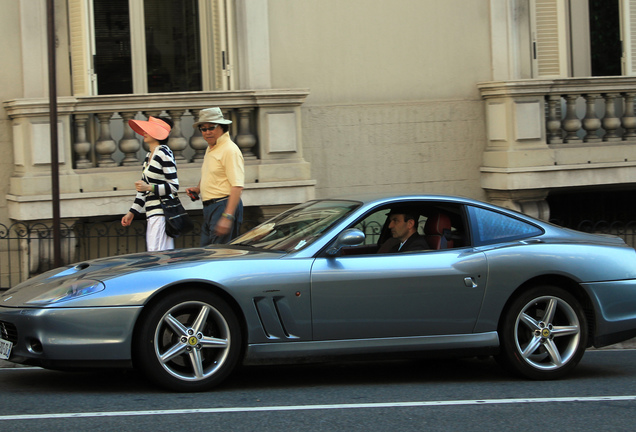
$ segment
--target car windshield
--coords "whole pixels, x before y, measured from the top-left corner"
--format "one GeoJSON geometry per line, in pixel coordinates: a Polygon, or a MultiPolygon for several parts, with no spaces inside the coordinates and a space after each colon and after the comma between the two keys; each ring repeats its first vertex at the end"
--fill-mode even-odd
{"type": "Polygon", "coordinates": [[[339,200],[327,200],[323,201],[310,201],[295,207],[265,222],[230,242],[233,245],[249,246],[253,247],[286,252],[296,251],[310,244],[318,238],[328,229],[359,206],[360,202],[339,200]]]}

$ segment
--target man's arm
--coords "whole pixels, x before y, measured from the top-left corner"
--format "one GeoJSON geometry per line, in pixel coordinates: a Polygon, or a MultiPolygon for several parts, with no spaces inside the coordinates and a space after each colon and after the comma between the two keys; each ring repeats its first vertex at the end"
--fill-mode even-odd
{"type": "Polygon", "coordinates": [[[229,215],[220,218],[215,229],[216,235],[221,236],[229,233],[231,229],[234,222],[234,215],[242,194],[243,187],[236,186],[231,188],[229,197],[225,208],[224,215],[229,215]]]}
{"type": "Polygon", "coordinates": [[[196,187],[190,187],[185,189],[186,194],[194,201],[198,200],[200,197],[200,192],[201,194],[200,187],[200,180],[196,187]],[[196,199],[194,194],[198,195],[196,199]]]}

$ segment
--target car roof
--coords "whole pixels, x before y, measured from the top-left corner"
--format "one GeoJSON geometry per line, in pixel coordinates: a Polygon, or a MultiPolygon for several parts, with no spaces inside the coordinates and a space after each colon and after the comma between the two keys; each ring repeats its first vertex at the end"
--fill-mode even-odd
{"type": "MultiPolygon", "coordinates": [[[[389,203],[393,201],[422,201],[435,200],[451,202],[459,202],[485,206],[493,208],[500,208],[496,206],[485,202],[465,197],[460,196],[436,194],[405,194],[383,193],[365,193],[363,194],[346,194],[325,198],[324,200],[336,199],[337,200],[345,200],[358,201],[364,204],[389,203]]],[[[510,209],[503,209],[508,211],[510,209]]]]}

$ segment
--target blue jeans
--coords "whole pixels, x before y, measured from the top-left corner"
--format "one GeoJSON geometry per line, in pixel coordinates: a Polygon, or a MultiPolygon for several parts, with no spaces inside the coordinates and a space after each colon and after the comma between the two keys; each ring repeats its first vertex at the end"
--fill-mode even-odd
{"type": "Polygon", "coordinates": [[[240,199],[236,208],[234,216],[236,216],[231,229],[228,234],[221,236],[217,236],[215,233],[215,228],[225,209],[227,202],[226,200],[220,202],[208,205],[203,207],[203,221],[200,244],[202,247],[211,244],[223,244],[227,243],[234,238],[238,236],[241,223],[243,219],[243,204],[240,199]]]}

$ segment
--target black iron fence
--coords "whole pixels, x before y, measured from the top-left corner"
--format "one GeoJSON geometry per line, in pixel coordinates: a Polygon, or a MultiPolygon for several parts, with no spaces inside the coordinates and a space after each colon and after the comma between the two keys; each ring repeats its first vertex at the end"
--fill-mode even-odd
{"type": "MultiPolygon", "coordinates": [[[[16,223],[9,226],[0,223],[0,290],[5,290],[28,278],[53,268],[53,232],[51,226],[43,223],[16,223]]],[[[91,222],[79,221],[69,226],[63,224],[61,228],[62,263],[69,264],[97,258],[145,251],[146,225],[144,221],[134,221],[130,227],[122,227],[119,220],[105,222],[91,222]]],[[[586,232],[615,235],[623,238],[631,247],[636,247],[636,221],[624,222],[593,221],[585,220],[572,228],[586,232]]],[[[175,240],[175,248],[197,247],[199,243],[201,224],[200,216],[193,218],[195,225],[194,230],[188,234],[175,240]]],[[[244,221],[241,232],[256,226],[257,221],[244,221]]],[[[377,229],[372,228],[370,235],[377,236],[377,229]]]]}
{"type": "MultiPolygon", "coordinates": [[[[63,265],[98,258],[146,251],[146,223],[142,220],[136,220],[128,227],[122,227],[119,220],[104,222],[91,222],[79,221],[71,225],[61,224],[61,260],[63,265]]],[[[0,290],[5,290],[31,277],[52,269],[54,264],[53,231],[51,226],[43,223],[16,223],[9,226],[0,223],[0,290]]],[[[192,219],[195,225],[193,231],[175,240],[175,248],[199,247],[201,227],[201,216],[192,219]]],[[[254,221],[243,221],[241,232],[253,227],[258,223],[254,221]]]]}
{"type": "Polygon", "coordinates": [[[577,224],[577,225],[574,229],[585,232],[612,235],[620,237],[630,246],[636,248],[636,221],[623,222],[621,221],[607,221],[603,220],[599,221],[584,220],[577,224]]]}

